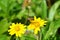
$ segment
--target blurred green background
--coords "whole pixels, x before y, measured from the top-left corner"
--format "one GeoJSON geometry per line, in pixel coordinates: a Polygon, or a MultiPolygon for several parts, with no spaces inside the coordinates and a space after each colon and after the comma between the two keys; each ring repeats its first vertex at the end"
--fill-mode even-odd
{"type": "MultiPolygon", "coordinates": [[[[15,40],[14,34],[13,36],[10,36],[8,33],[9,25],[10,27],[11,23],[17,23],[18,22],[19,23],[20,22],[27,25],[29,24],[29,20],[32,18],[34,17],[32,16],[42,17],[40,18],[44,19],[48,21],[47,25],[43,28],[42,28],[41,32],[42,38],[41,36],[41,40],[60,40],[60,0],[0,0],[0,40],[15,40]]],[[[36,40],[36,37],[31,33],[27,33],[29,34],[26,34],[22,37],[19,39],[24,40],[36,40]]]]}

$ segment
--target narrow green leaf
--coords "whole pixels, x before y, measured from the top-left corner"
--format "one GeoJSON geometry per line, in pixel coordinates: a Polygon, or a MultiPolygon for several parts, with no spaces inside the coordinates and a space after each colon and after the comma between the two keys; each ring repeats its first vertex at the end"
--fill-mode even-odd
{"type": "Polygon", "coordinates": [[[59,1],[55,3],[51,8],[49,12],[49,16],[48,17],[50,21],[54,21],[53,20],[55,13],[56,12],[58,7],[59,7],[60,3],[60,1],[59,1]]]}
{"type": "Polygon", "coordinates": [[[42,18],[46,18],[47,16],[47,7],[46,0],[42,0],[42,5],[41,3],[42,9],[42,14],[41,12],[42,16],[41,14],[42,18]]]}
{"type": "Polygon", "coordinates": [[[51,36],[51,38],[54,37],[57,31],[60,26],[59,22],[60,23],[59,19],[56,23],[56,20],[55,22],[51,22],[50,27],[49,25],[49,29],[44,37],[44,40],[46,40],[50,38],[51,36]]]}

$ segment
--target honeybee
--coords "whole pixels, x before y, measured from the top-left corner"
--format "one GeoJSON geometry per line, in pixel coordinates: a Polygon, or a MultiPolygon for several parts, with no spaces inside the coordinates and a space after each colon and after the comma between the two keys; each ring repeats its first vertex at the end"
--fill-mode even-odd
{"type": "Polygon", "coordinates": [[[30,21],[35,19],[31,17],[27,19],[30,21]]]}

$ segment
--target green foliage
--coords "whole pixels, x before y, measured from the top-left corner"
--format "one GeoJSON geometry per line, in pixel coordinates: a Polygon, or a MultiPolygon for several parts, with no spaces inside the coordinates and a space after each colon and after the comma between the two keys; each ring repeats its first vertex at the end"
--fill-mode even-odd
{"type": "MultiPolygon", "coordinates": [[[[30,4],[29,7],[24,8],[22,7],[24,0],[0,0],[0,40],[14,40],[15,39],[15,37],[13,37],[8,34],[8,30],[11,23],[13,23],[13,22],[16,23],[16,22],[21,22],[28,25],[30,23],[28,22],[28,18],[33,17],[33,16],[41,17],[41,18],[46,19],[48,21],[45,27],[41,28],[41,32],[40,33],[41,33],[41,40],[60,40],[60,34],[57,32],[60,27],[60,0],[56,0],[56,2],[51,6],[51,8],[48,8],[49,6],[47,6],[47,0],[31,0],[31,2],[30,4]],[[29,8],[30,7],[30,8],[29,8]],[[25,22],[26,22],[26,23],[25,22]]],[[[33,34],[33,33],[28,33],[23,36],[20,38],[21,40],[36,40],[37,38],[35,37],[36,35],[33,34]]],[[[51,3],[52,4],[52,3],[51,3]]],[[[14,35],[13,35],[14,36],[14,35]]]]}

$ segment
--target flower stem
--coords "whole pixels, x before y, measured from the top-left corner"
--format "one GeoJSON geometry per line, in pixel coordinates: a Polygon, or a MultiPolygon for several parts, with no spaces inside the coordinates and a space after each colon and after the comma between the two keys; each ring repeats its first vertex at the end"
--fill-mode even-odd
{"type": "Polygon", "coordinates": [[[38,34],[37,40],[41,40],[41,33],[39,31],[38,34]]]}
{"type": "Polygon", "coordinates": [[[40,40],[40,33],[38,31],[38,40],[40,40]]]}
{"type": "Polygon", "coordinates": [[[42,40],[42,34],[40,32],[40,40],[42,40]]]}

